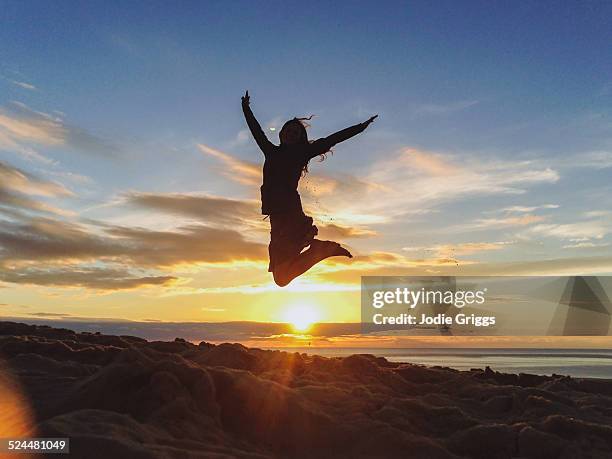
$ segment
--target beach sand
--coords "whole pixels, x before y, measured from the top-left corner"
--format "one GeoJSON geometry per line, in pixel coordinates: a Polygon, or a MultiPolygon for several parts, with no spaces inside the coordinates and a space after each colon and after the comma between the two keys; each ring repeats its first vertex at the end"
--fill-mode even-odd
{"type": "MultiPolygon", "coordinates": [[[[425,458],[612,458],[612,381],[500,373],[485,369],[465,371],[392,362],[369,355],[329,358],[296,353],[245,348],[238,344],[214,345],[204,342],[197,345],[178,339],[172,342],[148,341],[140,338],[73,332],[69,330],[0,321],[0,351],[2,378],[13,382],[5,387],[2,400],[11,399],[29,421],[19,421],[30,430],[21,434],[40,437],[70,437],[71,457],[86,458],[373,458],[396,457],[425,458]]],[[[6,414],[0,414],[0,424],[6,427],[12,423],[6,414]]]]}

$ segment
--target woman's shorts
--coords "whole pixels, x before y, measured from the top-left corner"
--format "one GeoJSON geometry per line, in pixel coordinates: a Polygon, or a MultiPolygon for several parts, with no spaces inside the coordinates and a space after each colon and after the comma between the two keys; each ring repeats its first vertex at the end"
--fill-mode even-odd
{"type": "Polygon", "coordinates": [[[313,219],[307,216],[301,211],[273,214],[270,215],[271,232],[271,241],[268,248],[270,261],[268,271],[273,272],[275,267],[298,256],[305,247],[307,247],[318,233],[317,227],[313,225],[313,219]]]}

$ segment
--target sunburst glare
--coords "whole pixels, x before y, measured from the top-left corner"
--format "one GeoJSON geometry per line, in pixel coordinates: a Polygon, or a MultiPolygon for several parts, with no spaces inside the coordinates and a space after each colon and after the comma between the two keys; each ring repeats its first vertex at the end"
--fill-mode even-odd
{"type": "Polygon", "coordinates": [[[309,330],[314,323],[320,319],[320,315],[317,306],[307,302],[301,302],[299,303],[295,303],[288,305],[283,313],[283,321],[290,323],[295,332],[305,332],[309,330]]]}

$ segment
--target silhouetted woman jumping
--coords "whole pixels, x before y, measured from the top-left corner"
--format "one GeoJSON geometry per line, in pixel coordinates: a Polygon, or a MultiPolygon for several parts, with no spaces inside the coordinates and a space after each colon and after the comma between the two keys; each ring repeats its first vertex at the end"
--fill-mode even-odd
{"type": "Polygon", "coordinates": [[[257,144],[263,153],[265,158],[263,169],[263,183],[261,187],[262,215],[269,215],[271,227],[271,241],[269,245],[269,272],[273,273],[276,284],[283,287],[321,261],[332,256],[341,256],[352,257],[349,251],[332,241],[322,241],[314,238],[318,233],[317,227],[313,225],[313,219],[304,214],[299,194],[297,190],[300,177],[306,172],[309,161],[313,158],[328,153],[333,146],[362,132],[378,115],[372,117],[368,120],[312,142],[308,140],[306,129],[301,119],[294,118],[286,122],[279,133],[280,145],[275,145],[269,141],[250,108],[250,99],[248,90],[242,98],[242,107],[247,124],[257,144]]]}

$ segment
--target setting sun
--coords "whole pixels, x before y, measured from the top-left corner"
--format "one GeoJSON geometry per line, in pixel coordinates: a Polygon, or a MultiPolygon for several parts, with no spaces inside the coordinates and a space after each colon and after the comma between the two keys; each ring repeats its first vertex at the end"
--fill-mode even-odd
{"type": "Polygon", "coordinates": [[[307,303],[299,303],[295,304],[289,305],[283,315],[283,320],[291,324],[295,331],[304,332],[308,330],[314,323],[320,319],[319,313],[315,305],[307,303]]]}

